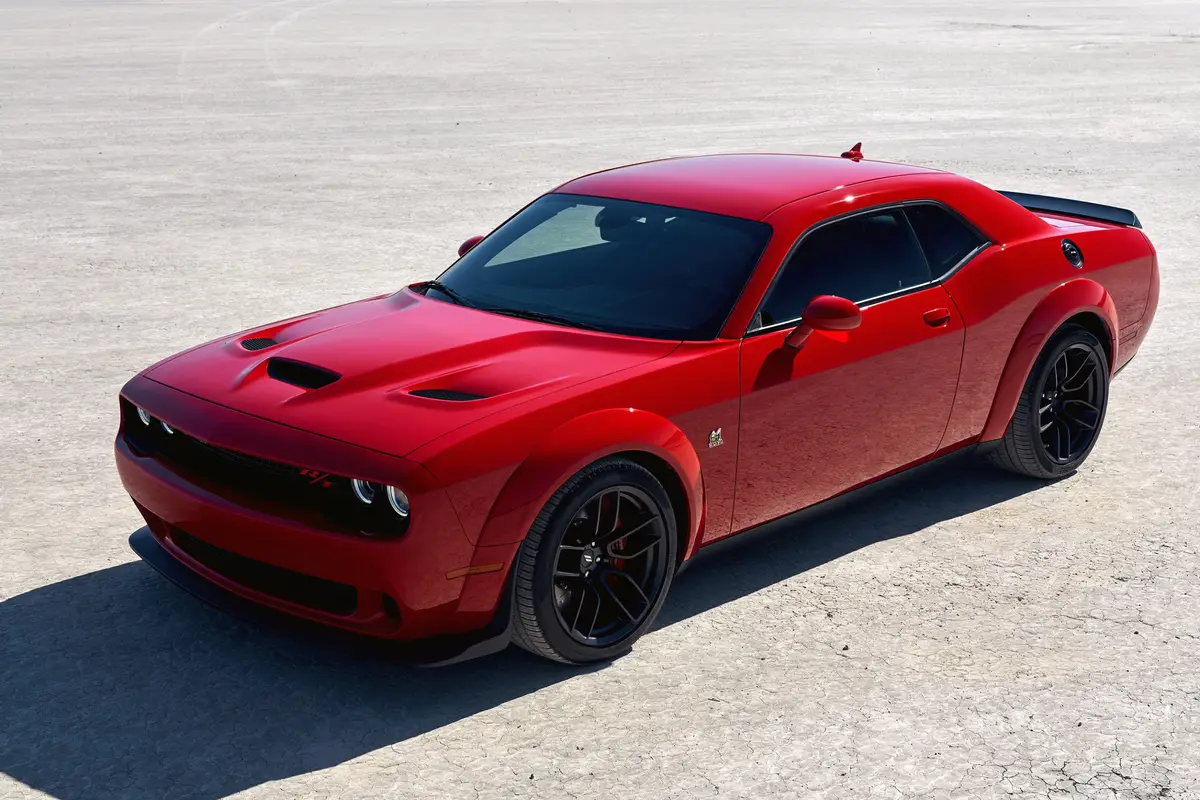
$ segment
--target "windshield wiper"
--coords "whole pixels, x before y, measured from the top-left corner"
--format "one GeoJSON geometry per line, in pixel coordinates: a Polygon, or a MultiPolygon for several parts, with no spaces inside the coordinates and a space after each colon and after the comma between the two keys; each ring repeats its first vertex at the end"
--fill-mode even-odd
{"type": "Polygon", "coordinates": [[[427,291],[431,289],[444,294],[457,304],[471,308],[504,315],[565,326],[597,331],[604,330],[596,326],[553,314],[523,309],[512,309],[500,307],[481,306],[469,300],[462,295],[439,280],[435,279],[421,282],[415,285],[427,291]]]}
{"type": "Polygon", "coordinates": [[[564,317],[537,311],[517,309],[487,307],[482,310],[504,315],[541,322],[596,331],[602,331],[602,328],[564,317]]]}
{"type": "Polygon", "coordinates": [[[439,280],[434,279],[422,282],[416,285],[427,290],[431,289],[435,290],[447,296],[455,303],[471,308],[479,308],[476,304],[468,300],[462,295],[439,280]]]}

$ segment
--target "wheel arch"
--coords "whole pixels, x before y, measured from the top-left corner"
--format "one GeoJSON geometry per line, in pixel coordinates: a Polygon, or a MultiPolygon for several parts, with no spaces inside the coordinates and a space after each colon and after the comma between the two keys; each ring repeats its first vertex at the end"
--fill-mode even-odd
{"type": "Polygon", "coordinates": [[[638,464],[648,470],[664,488],[671,502],[676,524],[677,548],[676,560],[677,566],[692,554],[692,546],[699,541],[699,526],[695,537],[691,536],[692,528],[692,514],[688,493],[680,476],[668,462],[660,457],[644,450],[629,450],[611,454],[611,456],[625,458],[638,464]]]}
{"type": "Polygon", "coordinates": [[[1012,417],[1029,374],[1046,341],[1060,328],[1069,322],[1081,325],[1097,336],[1104,348],[1111,372],[1115,366],[1118,355],[1117,333],[1119,329],[1116,307],[1111,297],[1101,285],[1090,279],[1081,278],[1061,284],[1047,294],[1028,317],[1016,339],[999,380],[990,412],[980,437],[980,441],[992,441],[1002,437],[1012,417]]]}
{"type": "Polygon", "coordinates": [[[646,468],[661,482],[672,502],[679,539],[680,559],[691,555],[697,545],[703,519],[704,495],[699,457],[687,436],[668,419],[648,411],[626,408],[595,411],[573,419],[547,432],[510,476],[496,498],[484,524],[478,547],[516,543],[522,541],[540,510],[555,492],[572,476],[590,464],[612,456],[626,458],[646,468]]]}
{"type": "Polygon", "coordinates": [[[1115,368],[1115,353],[1114,349],[1116,340],[1113,330],[1101,315],[1093,310],[1079,312],[1065,320],[1061,325],[1075,324],[1085,328],[1101,342],[1109,368],[1111,373],[1115,368]]]}

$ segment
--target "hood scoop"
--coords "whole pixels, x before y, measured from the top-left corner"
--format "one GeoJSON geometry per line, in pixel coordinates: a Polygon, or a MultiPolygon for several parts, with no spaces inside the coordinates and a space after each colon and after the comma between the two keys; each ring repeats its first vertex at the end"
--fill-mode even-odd
{"type": "Polygon", "coordinates": [[[240,344],[245,349],[249,351],[255,351],[267,348],[273,346],[278,343],[274,339],[263,337],[256,337],[243,340],[240,344]]]}
{"type": "Polygon", "coordinates": [[[413,396],[437,400],[456,402],[461,402],[485,399],[486,395],[469,392],[450,389],[416,389],[407,393],[413,396]]]}
{"type": "Polygon", "coordinates": [[[275,357],[267,360],[267,375],[276,380],[306,389],[317,389],[332,384],[341,378],[340,374],[327,369],[295,360],[275,357]]]}

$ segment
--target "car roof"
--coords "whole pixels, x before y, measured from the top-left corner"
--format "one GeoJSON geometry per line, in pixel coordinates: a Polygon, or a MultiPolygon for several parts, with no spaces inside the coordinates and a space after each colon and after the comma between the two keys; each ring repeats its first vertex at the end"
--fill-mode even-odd
{"type": "Polygon", "coordinates": [[[920,173],[936,173],[940,170],[895,163],[815,155],[747,153],[678,157],[633,164],[586,175],[559,186],[554,192],[580,194],[653,203],[752,219],[761,219],[780,206],[804,197],[862,182],[920,173]]]}

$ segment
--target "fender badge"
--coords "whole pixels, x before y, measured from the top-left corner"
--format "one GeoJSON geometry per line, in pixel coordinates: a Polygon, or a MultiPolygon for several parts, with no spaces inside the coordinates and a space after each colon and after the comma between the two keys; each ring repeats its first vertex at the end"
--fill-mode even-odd
{"type": "Polygon", "coordinates": [[[724,444],[722,433],[722,429],[718,428],[710,432],[708,443],[710,449],[724,444]]]}

